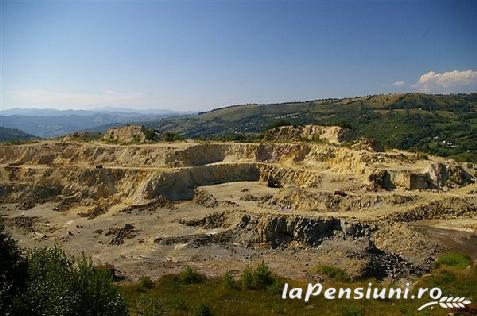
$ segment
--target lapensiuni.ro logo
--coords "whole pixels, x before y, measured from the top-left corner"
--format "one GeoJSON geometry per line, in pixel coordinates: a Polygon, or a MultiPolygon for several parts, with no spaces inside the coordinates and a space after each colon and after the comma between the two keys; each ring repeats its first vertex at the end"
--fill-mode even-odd
{"type": "Polygon", "coordinates": [[[321,283],[309,283],[306,288],[296,287],[290,288],[286,282],[282,292],[282,299],[298,299],[308,302],[310,298],[318,296],[322,293],[324,298],[329,300],[340,299],[356,300],[367,299],[396,299],[413,300],[417,299],[428,300],[419,307],[418,311],[434,305],[438,305],[442,308],[450,308],[457,309],[462,308],[471,303],[470,299],[460,296],[443,296],[443,291],[439,288],[418,288],[416,293],[411,293],[408,282],[404,288],[396,287],[373,287],[372,283],[368,283],[368,287],[344,288],[339,288],[329,287],[325,289],[321,283]]]}

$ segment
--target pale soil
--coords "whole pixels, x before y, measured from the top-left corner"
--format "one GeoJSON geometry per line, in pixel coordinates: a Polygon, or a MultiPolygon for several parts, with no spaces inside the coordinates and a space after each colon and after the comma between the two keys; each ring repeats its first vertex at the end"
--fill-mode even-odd
{"type": "MultiPolygon", "coordinates": [[[[229,270],[238,273],[246,266],[265,261],[277,274],[300,279],[316,277],[316,267],[323,264],[341,267],[356,279],[377,272],[379,278],[412,278],[428,269],[439,254],[449,250],[463,251],[476,260],[477,183],[461,184],[447,181],[446,188],[409,189],[406,184],[408,174],[425,174],[428,164],[440,162],[455,168],[458,164],[436,157],[420,161],[415,154],[397,151],[382,153],[357,151],[342,147],[296,143],[271,145],[220,143],[196,144],[192,143],[152,144],[122,146],[99,143],[45,143],[0,147],[1,214],[14,238],[25,248],[59,245],[70,254],[77,256],[84,252],[98,263],[113,263],[122,274],[134,279],[146,275],[156,278],[164,274],[177,272],[188,264],[208,275],[220,275],[229,270]],[[373,186],[367,175],[388,169],[396,186],[388,190],[373,186]],[[77,214],[91,210],[95,205],[105,209],[92,219],[77,214]],[[121,236],[106,235],[110,229],[128,227],[121,236]],[[61,193],[44,193],[42,187],[60,186],[61,193]],[[172,204],[154,202],[161,196],[174,197],[172,204]],[[266,185],[270,178],[276,178],[282,188],[273,188],[266,185]]],[[[472,170],[464,169],[473,177],[472,170]]]]}

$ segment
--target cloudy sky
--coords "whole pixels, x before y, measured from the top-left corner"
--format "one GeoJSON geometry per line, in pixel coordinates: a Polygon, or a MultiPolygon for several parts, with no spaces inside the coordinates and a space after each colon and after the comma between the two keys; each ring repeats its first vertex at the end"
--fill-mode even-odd
{"type": "Polygon", "coordinates": [[[180,110],[203,110],[230,104],[276,102],[397,92],[417,91],[431,93],[477,92],[477,1],[377,1],[151,1],[68,1],[20,1],[2,0],[1,70],[2,74],[1,108],[24,107],[39,107],[89,109],[100,107],[157,108],[180,110]]]}

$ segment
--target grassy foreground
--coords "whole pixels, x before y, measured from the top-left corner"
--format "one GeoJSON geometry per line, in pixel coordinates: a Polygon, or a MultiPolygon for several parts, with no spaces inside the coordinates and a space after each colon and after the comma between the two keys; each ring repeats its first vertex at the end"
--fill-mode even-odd
{"type": "MultiPolygon", "coordinates": [[[[207,278],[188,268],[179,275],[167,275],[154,282],[146,277],[134,284],[128,283],[120,286],[120,291],[128,301],[130,315],[308,315],[448,315],[451,311],[455,315],[475,315],[476,309],[475,301],[463,309],[443,309],[437,305],[418,312],[417,307],[432,300],[426,295],[420,300],[365,300],[342,299],[328,300],[323,297],[323,293],[306,303],[302,300],[283,300],[281,296],[284,282],[288,282],[290,286],[306,288],[306,281],[287,280],[276,277],[263,265],[251,270],[245,271],[237,280],[227,274],[220,278],[207,278]]],[[[448,254],[439,260],[433,273],[423,277],[415,284],[415,288],[420,287],[432,288],[437,287],[441,288],[444,296],[464,296],[473,301],[477,298],[477,269],[467,257],[457,254],[448,254]]],[[[366,287],[370,281],[378,287],[391,285],[376,284],[373,280],[352,283],[344,282],[328,277],[328,281],[322,282],[324,287],[366,287]]],[[[339,280],[343,280],[341,272],[328,275],[340,275],[339,280]]]]}
{"type": "Polygon", "coordinates": [[[208,278],[189,267],[176,275],[167,275],[154,282],[146,276],[135,283],[120,281],[112,265],[95,266],[91,259],[84,256],[80,259],[67,256],[63,250],[57,247],[35,249],[22,251],[11,237],[5,233],[0,221],[0,315],[37,315],[68,316],[97,315],[243,315],[449,315],[477,315],[477,268],[467,256],[455,253],[444,254],[437,260],[435,269],[431,274],[424,276],[415,284],[408,297],[416,293],[418,288],[439,288],[443,292],[432,299],[426,294],[421,300],[389,299],[388,295],[380,299],[355,299],[355,288],[367,288],[370,282],[380,293],[382,288],[405,286],[394,284],[379,284],[373,280],[364,280],[352,283],[345,271],[332,266],[320,266],[312,270],[325,279],[323,292],[306,303],[302,300],[281,299],[283,284],[288,283],[289,293],[306,287],[306,281],[289,280],[278,277],[263,263],[253,268],[246,268],[236,279],[229,273],[217,278],[208,278]],[[323,297],[330,287],[349,289],[353,294],[348,298],[330,300],[323,297]],[[451,308],[441,308],[436,301],[442,297],[451,308]],[[417,309],[424,303],[433,304],[419,313],[417,309]],[[449,302],[463,302],[458,310],[449,302]]]}

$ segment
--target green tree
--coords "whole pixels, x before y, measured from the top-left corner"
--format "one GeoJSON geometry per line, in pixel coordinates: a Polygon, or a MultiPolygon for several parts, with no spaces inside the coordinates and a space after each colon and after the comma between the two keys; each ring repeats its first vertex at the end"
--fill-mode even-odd
{"type": "Polygon", "coordinates": [[[66,255],[60,248],[54,247],[34,250],[28,253],[28,274],[25,290],[16,298],[15,313],[21,315],[127,315],[127,307],[117,289],[112,283],[112,276],[108,271],[95,269],[91,261],[84,257],[77,263],[66,255]]]}
{"type": "Polygon", "coordinates": [[[11,314],[12,304],[15,296],[24,286],[26,278],[26,272],[27,270],[26,261],[22,258],[21,253],[15,241],[4,230],[4,225],[0,222],[0,315],[7,315],[11,314]]]}

